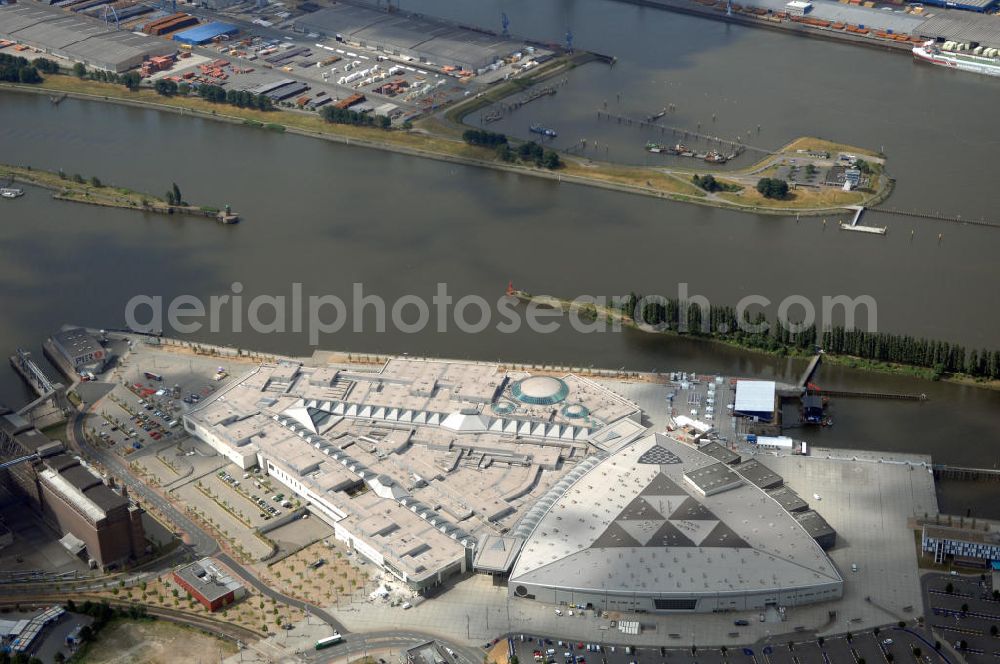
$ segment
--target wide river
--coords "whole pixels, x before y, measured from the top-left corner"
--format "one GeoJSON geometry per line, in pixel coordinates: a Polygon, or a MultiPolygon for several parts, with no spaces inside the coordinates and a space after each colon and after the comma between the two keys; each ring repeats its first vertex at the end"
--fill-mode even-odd
{"type": "MultiPolygon", "coordinates": [[[[793,294],[817,301],[822,295],[871,295],[878,304],[878,328],[990,347],[1000,346],[1000,297],[995,256],[1000,230],[878,215],[892,229],[885,238],[841,232],[820,219],[760,217],[583,188],[150,111],[69,100],[54,108],[44,96],[2,93],[0,99],[0,161],[76,173],[150,192],[163,192],[176,180],[187,200],[211,205],[231,204],[246,220],[229,228],[201,219],[168,218],[57,202],[41,189],[0,205],[0,349],[7,355],[20,345],[39,351],[41,340],[65,321],[110,328],[123,325],[126,303],[135,295],[211,297],[240,282],[243,296],[286,295],[300,282],[306,295],[330,293],[350,302],[352,283],[391,302],[408,293],[428,299],[442,281],[455,298],[471,294],[495,301],[510,280],[523,289],[566,296],[639,292],[676,296],[679,283],[715,302],[733,304],[745,295],[760,294],[776,302],[793,294]]],[[[716,111],[721,134],[763,126],[752,142],[774,147],[798,135],[813,134],[871,147],[884,146],[898,183],[894,206],[984,216],[996,213],[995,156],[999,136],[990,124],[1000,82],[915,66],[907,57],[748,29],[602,0],[541,3],[512,0],[502,3],[515,32],[558,42],[571,25],[577,46],[619,56],[615,68],[593,65],[574,71],[558,94],[523,109],[517,117],[570,128],[564,135],[597,136],[622,153],[644,139],[595,123],[593,110],[604,100],[638,114],[676,102],[675,124],[707,122],[716,111]]],[[[460,331],[377,332],[370,316],[361,332],[345,331],[320,338],[322,348],[574,365],[710,372],[794,380],[803,363],[748,354],[723,347],[636,332],[578,333],[564,323],[556,333],[485,331],[474,335],[460,331]]],[[[831,407],[834,427],[792,433],[816,445],[918,452],[954,464],[996,467],[1000,392],[825,367],[816,380],[823,387],[922,392],[931,396],[925,403],[836,400],[831,407]]],[[[309,354],[307,335],[234,332],[224,325],[222,331],[194,334],[205,341],[280,352],[309,354]]],[[[500,2],[466,3],[420,0],[409,7],[489,25],[499,22],[500,2]]],[[[986,511],[985,491],[966,485],[942,498],[944,509],[986,511]]],[[[0,373],[0,401],[19,405],[28,395],[12,371],[0,373]]]]}

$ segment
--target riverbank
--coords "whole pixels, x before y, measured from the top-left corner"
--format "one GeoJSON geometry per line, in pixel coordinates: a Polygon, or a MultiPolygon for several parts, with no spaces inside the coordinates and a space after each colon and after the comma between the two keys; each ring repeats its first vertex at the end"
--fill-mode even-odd
{"type": "Polygon", "coordinates": [[[171,204],[159,197],[104,183],[95,176],[87,178],[79,174],[68,175],[62,172],[56,173],[25,166],[0,164],[0,180],[8,180],[53,191],[53,199],[106,207],[169,215],[173,214],[199,216],[215,219],[221,223],[236,223],[238,216],[228,212],[209,207],[202,207],[185,204],[177,205],[171,204]]]}
{"type": "Polygon", "coordinates": [[[854,25],[840,21],[818,19],[814,16],[795,16],[782,12],[770,11],[764,7],[734,3],[729,7],[726,0],[614,0],[622,3],[652,8],[721,21],[748,27],[761,28],[801,36],[861,46],[910,55],[914,44],[922,43],[924,39],[917,36],[902,34],[897,31],[875,29],[870,25],[854,25]]]}
{"type": "MultiPolygon", "coordinates": [[[[455,136],[457,127],[443,128],[446,123],[440,116],[431,116],[411,130],[388,130],[328,123],[317,114],[282,110],[264,112],[259,110],[214,104],[195,97],[163,97],[148,89],[130,91],[120,85],[97,82],[64,75],[49,75],[42,84],[32,86],[1,84],[7,88],[39,94],[63,93],[69,97],[155,109],[285,132],[347,144],[472,166],[482,167],[563,182],[670,200],[761,214],[784,215],[791,213],[810,215],[843,214],[847,206],[864,205],[883,199],[891,189],[891,178],[882,176],[875,191],[827,191],[823,188],[798,188],[783,200],[764,199],[753,194],[750,179],[760,170],[783,156],[802,157],[789,149],[803,141],[819,141],[823,139],[799,139],[749,168],[725,173],[726,180],[738,180],[748,190],[745,196],[727,196],[702,190],[691,182],[693,174],[711,172],[711,168],[699,169],[674,169],[625,166],[566,156],[560,169],[553,171],[528,165],[503,162],[489,149],[468,145],[455,136]]],[[[860,148],[823,141],[839,151],[866,154],[872,152],[860,148]]]]}
{"type": "MultiPolygon", "coordinates": [[[[686,334],[665,327],[641,324],[632,317],[615,308],[544,295],[538,296],[522,291],[515,291],[514,295],[522,302],[560,310],[564,312],[575,311],[582,317],[592,320],[614,321],[626,327],[654,334],[662,334],[677,337],[684,337],[702,342],[727,346],[746,352],[769,357],[786,357],[808,359],[815,355],[813,348],[799,348],[789,345],[780,345],[773,349],[709,334],[686,334]]],[[[892,362],[886,362],[850,355],[823,351],[823,363],[875,373],[910,377],[931,381],[938,381],[1000,391],[1000,381],[977,377],[962,373],[942,374],[931,368],[892,362]]]]}

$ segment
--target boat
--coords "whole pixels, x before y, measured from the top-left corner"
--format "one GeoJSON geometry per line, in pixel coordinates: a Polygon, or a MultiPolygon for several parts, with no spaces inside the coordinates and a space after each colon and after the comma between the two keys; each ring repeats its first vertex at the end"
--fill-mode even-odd
{"type": "Polygon", "coordinates": [[[542,126],[537,124],[530,125],[530,131],[541,135],[546,137],[553,138],[558,135],[556,131],[542,126]]]}
{"type": "Polygon", "coordinates": [[[728,162],[728,157],[717,151],[713,150],[707,153],[704,157],[704,162],[720,164],[728,162]]]}
{"type": "Polygon", "coordinates": [[[986,75],[1000,77],[1000,51],[992,48],[982,49],[978,47],[974,50],[979,52],[967,52],[968,45],[954,42],[946,42],[939,46],[935,41],[931,40],[913,48],[912,53],[917,60],[944,67],[986,75]]]}
{"type": "Polygon", "coordinates": [[[645,147],[648,152],[655,153],[659,153],[668,151],[668,147],[658,143],[652,142],[648,142],[645,147]]]}
{"type": "Polygon", "coordinates": [[[12,199],[24,195],[24,190],[17,188],[5,187],[0,189],[0,197],[12,199]]]}
{"type": "Polygon", "coordinates": [[[666,109],[664,108],[659,112],[653,115],[647,117],[646,122],[650,123],[663,117],[666,115],[666,109]]]}

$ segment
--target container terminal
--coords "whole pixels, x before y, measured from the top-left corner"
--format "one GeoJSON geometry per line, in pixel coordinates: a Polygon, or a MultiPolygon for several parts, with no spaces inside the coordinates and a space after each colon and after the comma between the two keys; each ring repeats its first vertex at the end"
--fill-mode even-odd
{"type": "Polygon", "coordinates": [[[964,0],[960,2],[923,3],[877,2],[870,0],[739,0],[615,0],[626,3],[658,8],[751,26],[771,28],[804,35],[909,52],[916,46],[932,41],[939,44],[950,42],[973,49],[981,46],[981,51],[1000,48],[1000,16],[992,12],[997,0],[964,0]]]}
{"type": "MultiPolygon", "coordinates": [[[[822,422],[825,402],[799,385],[681,372],[650,374],[578,368],[317,352],[306,358],[272,355],[139,334],[67,328],[46,344],[46,353],[65,378],[87,414],[80,430],[138,474],[125,498],[137,510],[146,502],[144,482],[167,487],[171,500],[211,509],[191,483],[209,473],[238,503],[259,496],[262,517],[226,533],[246,546],[244,563],[255,570],[271,554],[258,543],[274,529],[311,517],[310,526],[372,567],[405,608],[448,611],[448,598],[487,580],[499,592],[482,596],[487,606],[510,606],[533,631],[565,629],[559,621],[570,609],[585,617],[576,629],[584,631],[635,620],[637,631],[605,636],[661,645],[665,634],[711,629],[714,643],[742,644],[778,630],[813,630],[833,634],[912,618],[922,602],[918,562],[926,557],[955,558],[974,566],[990,562],[956,541],[994,541],[991,528],[959,526],[938,514],[934,465],[928,456],[819,448],[808,444],[808,427],[782,421],[784,400],[802,399],[803,421],[822,422]],[[203,469],[187,477],[168,470],[161,460],[192,455],[203,469]]],[[[71,469],[80,448],[52,444],[33,427],[31,409],[5,417],[12,436],[2,449],[17,492],[34,474],[54,478],[52,467],[71,469]]],[[[80,523],[61,524],[78,555],[113,565],[80,523]]],[[[120,556],[142,560],[142,543],[137,542],[120,556]]]]}

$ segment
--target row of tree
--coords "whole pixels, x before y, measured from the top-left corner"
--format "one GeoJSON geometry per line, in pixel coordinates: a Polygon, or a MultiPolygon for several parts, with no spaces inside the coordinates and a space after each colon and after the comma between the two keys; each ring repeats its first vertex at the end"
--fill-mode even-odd
{"type": "Polygon", "coordinates": [[[131,91],[138,90],[141,84],[142,78],[138,72],[132,71],[122,74],[101,70],[88,71],[82,63],[75,63],[72,68],[72,73],[82,80],[88,79],[100,82],[114,83],[123,85],[131,91]]]}
{"type": "Polygon", "coordinates": [[[0,54],[0,81],[15,83],[34,84],[40,83],[43,80],[36,65],[31,63],[26,59],[22,57],[5,54],[0,54]]]}
{"type": "Polygon", "coordinates": [[[769,322],[762,312],[745,313],[741,321],[734,307],[713,305],[704,308],[698,304],[667,298],[650,298],[646,301],[639,295],[633,293],[622,301],[621,312],[630,318],[634,316],[637,323],[655,326],[665,330],[735,342],[742,346],[774,352],[810,351],[821,348],[827,353],[930,369],[939,375],[961,373],[980,378],[1000,379],[1000,350],[968,350],[962,345],[904,335],[849,329],[842,326],[832,326],[820,332],[812,325],[793,331],[792,326],[769,322]]]}
{"type": "Polygon", "coordinates": [[[463,140],[470,145],[495,148],[501,145],[505,145],[509,142],[505,134],[485,130],[475,129],[468,129],[463,134],[463,140]]]}
{"type": "Polygon", "coordinates": [[[533,141],[519,144],[514,150],[506,143],[495,146],[496,154],[501,161],[508,162],[518,161],[533,164],[537,167],[542,167],[552,170],[556,170],[562,166],[561,159],[556,151],[545,148],[533,141]]]}
{"type": "Polygon", "coordinates": [[[204,99],[213,103],[227,104],[241,108],[248,108],[266,111],[274,110],[274,101],[266,95],[231,89],[227,90],[220,86],[203,84],[196,87],[196,93],[204,99]]]}
{"type": "Polygon", "coordinates": [[[694,185],[708,192],[713,193],[719,191],[738,191],[742,189],[741,186],[718,181],[712,174],[700,175],[696,174],[692,176],[692,181],[694,185]]]}
{"type": "Polygon", "coordinates": [[[559,169],[563,165],[557,151],[544,148],[534,141],[519,144],[516,148],[511,148],[505,134],[478,129],[469,129],[463,132],[463,140],[468,144],[480,147],[493,148],[498,158],[502,161],[510,163],[519,162],[529,163],[552,170],[559,169]]]}
{"type": "Polygon", "coordinates": [[[342,124],[357,126],[365,126],[376,127],[382,129],[389,129],[391,126],[391,120],[388,116],[368,114],[332,106],[326,106],[321,109],[320,114],[324,120],[331,123],[342,124]]]}

